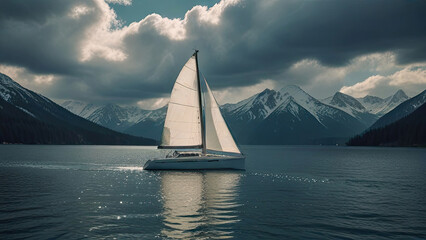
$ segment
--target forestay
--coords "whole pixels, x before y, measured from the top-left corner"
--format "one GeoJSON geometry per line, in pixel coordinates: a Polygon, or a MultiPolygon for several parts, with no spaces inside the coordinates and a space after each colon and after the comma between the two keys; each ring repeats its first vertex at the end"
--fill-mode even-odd
{"type": "Polygon", "coordinates": [[[222,152],[241,153],[236,144],[224,120],[217,103],[205,79],[204,79],[206,87],[207,92],[204,96],[205,104],[205,113],[206,147],[207,149],[222,152]]]}
{"type": "Polygon", "coordinates": [[[174,85],[169,103],[163,131],[160,148],[175,148],[184,147],[199,148],[202,146],[200,113],[200,107],[198,91],[198,85],[196,59],[194,54],[187,62],[182,69],[174,85]]]}

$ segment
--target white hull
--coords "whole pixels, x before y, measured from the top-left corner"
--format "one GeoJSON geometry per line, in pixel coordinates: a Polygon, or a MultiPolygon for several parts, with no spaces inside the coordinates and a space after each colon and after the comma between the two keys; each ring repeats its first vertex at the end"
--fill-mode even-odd
{"type": "Polygon", "coordinates": [[[196,156],[191,157],[167,158],[163,159],[149,160],[144,164],[144,170],[192,170],[215,169],[228,169],[245,170],[245,157],[243,156],[234,157],[230,156],[201,156],[203,157],[196,156]]]}

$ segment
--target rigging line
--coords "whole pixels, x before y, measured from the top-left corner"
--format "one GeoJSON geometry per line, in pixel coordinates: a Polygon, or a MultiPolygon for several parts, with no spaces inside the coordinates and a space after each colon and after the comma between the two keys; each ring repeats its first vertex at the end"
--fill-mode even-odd
{"type": "Polygon", "coordinates": [[[183,85],[183,84],[176,81],[176,83],[184,87],[194,91],[198,91],[197,90],[189,87],[185,85],[183,85]]]}
{"type": "Polygon", "coordinates": [[[207,81],[203,73],[201,71],[200,73],[202,76],[205,82],[207,82],[207,81]]]}
{"type": "MultiPolygon", "coordinates": [[[[206,89],[207,91],[207,84],[208,86],[207,81],[204,75],[200,72],[200,74],[201,74],[203,78],[205,83],[206,89]]],[[[217,108],[219,108],[218,105],[217,101],[214,95],[213,94],[211,89],[210,88],[209,86],[209,88],[210,90],[212,94],[210,95],[212,95],[215,102],[216,102],[217,108]]]]}
{"type": "Polygon", "coordinates": [[[179,103],[173,102],[169,102],[170,105],[170,103],[183,106],[185,106],[194,108],[198,108],[198,106],[193,106],[179,103]]]}
{"type": "MultiPolygon", "coordinates": [[[[209,108],[214,109],[212,108],[216,109],[219,109],[220,112],[220,108],[218,103],[214,95],[213,94],[212,90],[210,88],[211,93],[212,93],[211,95],[213,96],[213,100],[216,102],[216,106],[212,107],[209,108]]],[[[207,85],[207,81],[204,75],[201,73],[202,77],[203,76],[205,83],[206,87],[207,85]]],[[[221,111],[220,113],[222,114],[221,111]]],[[[206,88],[207,90],[207,87],[206,88]]]]}

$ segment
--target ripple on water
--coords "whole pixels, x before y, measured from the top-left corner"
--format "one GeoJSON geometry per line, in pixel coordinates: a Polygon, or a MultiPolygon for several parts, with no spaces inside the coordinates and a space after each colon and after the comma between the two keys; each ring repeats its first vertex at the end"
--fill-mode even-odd
{"type": "Polygon", "coordinates": [[[247,173],[247,175],[252,176],[259,177],[273,181],[291,181],[305,183],[330,183],[330,180],[327,178],[315,178],[303,176],[297,176],[281,173],[271,173],[253,172],[249,172],[251,173],[247,173]]]}

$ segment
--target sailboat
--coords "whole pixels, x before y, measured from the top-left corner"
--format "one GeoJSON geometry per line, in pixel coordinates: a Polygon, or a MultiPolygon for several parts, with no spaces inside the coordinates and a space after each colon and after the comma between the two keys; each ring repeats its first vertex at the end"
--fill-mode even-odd
{"type": "Polygon", "coordinates": [[[245,169],[245,157],[241,152],[232,136],[226,123],[221,113],[217,102],[205,78],[203,76],[205,91],[202,91],[198,63],[198,49],[195,52],[184,65],[177,78],[172,91],[163,130],[161,144],[157,147],[160,149],[175,149],[163,159],[156,159],[148,160],[144,166],[144,170],[185,170],[208,169],[245,169]]]}

